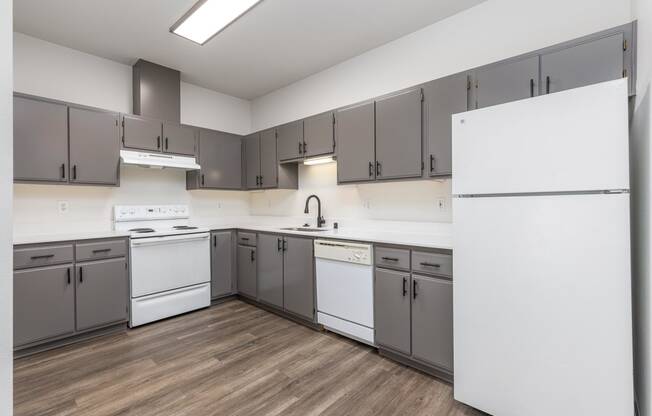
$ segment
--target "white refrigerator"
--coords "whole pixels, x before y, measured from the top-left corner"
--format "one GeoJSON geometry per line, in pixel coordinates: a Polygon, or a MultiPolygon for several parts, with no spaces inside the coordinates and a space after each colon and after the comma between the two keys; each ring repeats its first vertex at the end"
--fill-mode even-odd
{"type": "Polygon", "coordinates": [[[623,79],[453,115],[453,133],[454,311],[454,398],[496,416],[634,416],[631,300],[628,120],[627,82],[623,79]]]}

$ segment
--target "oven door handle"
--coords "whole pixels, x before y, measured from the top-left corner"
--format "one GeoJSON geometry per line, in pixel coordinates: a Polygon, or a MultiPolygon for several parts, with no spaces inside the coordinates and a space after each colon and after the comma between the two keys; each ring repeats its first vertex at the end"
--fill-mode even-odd
{"type": "Polygon", "coordinates": [[[148,237],[136,239],[131,239],[131,247],[137,247],[154,245],[169,244],[173,244],[189,242],[195,241],[210,240],[210,233],[200,233],[202,234],[178,235],[159,237],[148,237]]]}

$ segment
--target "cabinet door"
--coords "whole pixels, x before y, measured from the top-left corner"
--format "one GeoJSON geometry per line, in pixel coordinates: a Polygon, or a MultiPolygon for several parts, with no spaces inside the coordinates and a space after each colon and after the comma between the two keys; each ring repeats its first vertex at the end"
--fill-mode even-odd
{"type": "Polygon", "coordinates": [[[350,182],[373,181],[375,176],[375,106],[373,102],[336,111],[336,140],[338,148],[338,157],[337,168],[338,182],[343,183],[350,182]]]}
{"type": "Polygon", "coordinates": [[[416,177],[422,176],[422,94],[421,89],[416,89],[376,101],[376,179],[386,179],[416,177]]]}
{"type": "Polygon", "coordinates": [[[376,343],[408,355],[411,353],[410,330],[410,289],[411,283],[409,273],[376,268],[375,273],[374,300],[376,343]]]}
{"type": "Polygon", "coordinates": [[[412,326],[412,351],[413,357],[453,372],[453,286],[451,280],[413,275],[412,326]]]}
{"type": "Polygon", "coordinates": [[[466,73],[461,73],[439,79],[431,82],[424,87],[425,102],[427,118],[428,155],[427,166],[429,176],[450,175],[452,171],[452,134],[451,115],[467,111],[468,77],[466,73]]]}
{"type": "Polygon", "coordinates": [[[475,108],[481,108],[532,97],[538,95],[539,65],[539,56],[533,56],[522,60],[496,64],[477,70],[475,77],[475,108]]]}
{"type": "Polygon", "coordinates": [[[77,330],[79,331],[103,325],[127,320],[127,312],[128,282],[126,262],[124,257],[94,262],[77,264],[77,273],[76,302],[77,330]]]}
{"type": "Polygon", "coordinates": [[[157,151],[162,151],[162,123],[156,120],[143,118],[137,116],[123,115],[123,147],[142,150],[157,151]]]}
{"type": "Polygon", "coordinates": [[[238,245],[237,251],[238,271],[238,292],[255,299],[257,295],[257,278],[256,255],[256,248],[246,246],[238,245]]]}
{"type": "Polygon", "coordinates": [[[262,132],[260,138],[260,182],[262,188],[275,188],[278,184],[278,169],[277,148],[277,142],[274,129],[270,129],[262,132]]]}
{"type": "Polygon", "coordinates": [[[70,182],[79,183],[116,185],[118,183],[119,157],[120,146],[119,139],[119,115],[115,113],[96,111],[70,107],[69,112],[70,174],[70,182]]]}
{"type": "Polygon", "coordinates": [[[334,153],[334,116],[332,112],[328,112],[304,119],[304,135],[303,156],[308,157],[334,153]]]}
{"type": "Polygon", "coordinates": [[[304,317],[310,320],[314,320],[314,281],[313,240],[307,238],[285,237],[284,266],[283,296],[284,304],[284,308],[288,311],[304,317]]]}
{"type": "Polygon", "coordinates": [[[260,163],[260,133],[255,133],[245,137],[244,140],[246,172],[246,185],[247,189],[255,189],[259,187],[260,163]]]}
{"type": "Polygon", "coordinates": [[[258,299],[283,309],[283,237],[277,235],[263,234],[259,234],[257,246],[258,252],[258,299]]]}
{"type": "Polygon", "coordinates": [[[212,159],[210,163],[211,170],[210,177],[210,181],[211,187],[223,189],[241,189],[242,183],[242,144],[240,136],[223,132],[211,131],[212,142],[210,158],[212,159]]]}
{"type": "Polygon", "coordinates": [[[211,293],[213,298],[230,294],[233,290],[234,272],[236,268],[234,262],[235,255],[234,248],[235,237],[233,231],[225,231],[221,232],[212,232],[211,263],[211,293]]]}
{"type": "Polygon", "coordinates": [[[297,121],[277,127],[276,130],[277,134],[278,160],[280,161],[296,159],[303,156],[303,121],[297,121]]]}
{"type": "Polygon", "coordinates": [[[190,156],[196,156],[196,140],[197,130],[189,126],[184,126],[173,123],[163,123],[163,150],[167,153],[171,153],[190,156]]]}
{"type": "Polygon", "coordinates": [[[72,265],[14,271],[14,347],[49,338],[73,333],[75,326],[75,313],[73,275],[72,265]]]}
{"type": "Polygon", "coordinates": [[[217,188],[220,182],[222,172],[218,163],[221,157],[221,153],[220,142],[218,132],[210,130],[201,129],[199,132],[199,163],[201,167],[199,180],[201,188],[217,188]]]}
{"type": "Polygon", "coordinates": [[[62,182],[67,182],[68,150],[68,134],[67,109],[65,105],[46,102],[20,97],[13,97],[14,124],[13,128],[14,138],[14,180],[28,180],[62,182]]]}
{"type": "Polygon", "coordinates": [[[624,69],[624,36],[621,32],[604,38],[584,43],[558,51],[542,55],[541,59],[542,89],[544,93],[550,93],[616,79],[622,78],[624,69]]]}

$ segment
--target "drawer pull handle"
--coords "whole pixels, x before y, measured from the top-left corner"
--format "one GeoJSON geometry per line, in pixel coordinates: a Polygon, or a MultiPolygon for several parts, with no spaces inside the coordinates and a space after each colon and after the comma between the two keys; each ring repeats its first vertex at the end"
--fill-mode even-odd
{"type": "Polygon", "coordinates": [[[45,259],[54,257],[54,254],[46,254],[48,255],[43,255],[31,256],[31,259],[34,260],[41,259],[45,259]]]}
{"type": "Polygon", "coordinates": [[[389,261],[398,262],[399,260],[398,258],[388,257],[381,257],[382,260],[389,261]]]}
{"type": "Polygon", "coordinates": [[[249,239],[248,237],[241,237],[241,240],[246,241],[250,240],[249,239]]]}
{"type": "Polygon", "coordinates": [[[407,289],[406,286],[407,282],[407,278],[404,277],[403,279],[402,292],[403,297],[405,297],[407,293],[407,289]]]}
{"type": "Polygon", "coordinates": [[[420,265],[425,266],[439,268],[442,266],[439,264],[437,264],[425,262],[421,262],[420,265]]]}
{"type": "Polygon", "coordinates": [[[98,253],[102,253],[111,251],[111,248],[105,248],[103,249],[95,249],[91,251],[95,254],[98,253]]]}

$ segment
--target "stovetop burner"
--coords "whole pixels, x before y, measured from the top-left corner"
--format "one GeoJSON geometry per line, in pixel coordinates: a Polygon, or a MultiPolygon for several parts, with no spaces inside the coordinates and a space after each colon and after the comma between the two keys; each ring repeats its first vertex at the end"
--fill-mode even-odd
{"type": "Polygon", "coordinates": [[[155,230],[151,228],[132,228],[134,229],[129,229],[129,231],[137,233],[151,233],[155,232],[155,230]]]}
{"type": "Polygon", "coordinates": [[[196,229],[199,227],[191,226],[182,225],[180,226],[174,226],[173,228],[176,230],[191,230],[196,229]]]}

